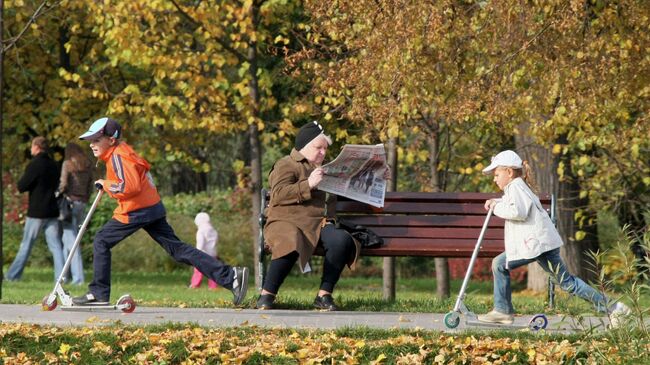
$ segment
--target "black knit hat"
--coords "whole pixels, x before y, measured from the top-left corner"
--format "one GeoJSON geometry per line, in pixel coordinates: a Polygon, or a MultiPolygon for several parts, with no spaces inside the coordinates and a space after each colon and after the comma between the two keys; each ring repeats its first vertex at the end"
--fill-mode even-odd
{"type": "Polygon", "coordinates": [[[296,136],[295,142],[295,146],[296,150],[300,150],[305,147],[305,146],[319,135],[323,133],[323,128],[318,122],[314,121],[302,126],[296,136]]]}

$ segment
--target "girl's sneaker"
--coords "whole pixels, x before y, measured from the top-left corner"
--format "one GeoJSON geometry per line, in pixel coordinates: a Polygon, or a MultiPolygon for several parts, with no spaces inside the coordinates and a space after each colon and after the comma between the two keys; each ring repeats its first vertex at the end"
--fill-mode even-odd
{"type": "Polygon", "coordinates": [[[514,320],[514,314],[508,314],[502,313],[496,310],[493,310],[484,315],[477,315],[477,319],[482,322],[491,323],[508,324],[512,324],[514,320]]]}

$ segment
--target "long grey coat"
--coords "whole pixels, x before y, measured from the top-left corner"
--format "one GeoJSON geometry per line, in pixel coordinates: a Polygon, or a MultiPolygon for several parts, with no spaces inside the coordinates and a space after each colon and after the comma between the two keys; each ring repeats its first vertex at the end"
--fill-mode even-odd
{"type": "MultiPolygon", "coordinates": [[[[280,258],[294,251],[299,253],[299,264],[303,272],[318,243],[321,229],[327,222],[327,218],[335,218],[336,196],[315,189],[311,190],[308,183],[308,177],[315,168],[306,158],[294,148],[289,155],[282,158],[276,162],[269,175],[269,182],[271,193],[269,205],[266,212],[267,220],[264,230],[265,243],[271,247],[272,259],[280,258]]],[[[353,265],[357,258],[360,248],[357,242],[357,253],[354,260],[348,264],[353,265]]]]}

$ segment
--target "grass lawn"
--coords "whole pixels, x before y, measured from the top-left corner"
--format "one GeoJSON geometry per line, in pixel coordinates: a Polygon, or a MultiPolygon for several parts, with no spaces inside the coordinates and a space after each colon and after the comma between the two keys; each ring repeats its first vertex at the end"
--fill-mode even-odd
{"type": "MultiPolygon", "coordinates": [[[[453,307],[462,281],[452,281],[452,296],[442,301],[435,296],[435,280],[431,278],[409,278],[397,280],[397,299],[393,302],[383,301],[382,296],[382,279],[378,277],[342,277],[335,292],[335,298],[344,311],[381,311],[447,313],[453,307]]],[[[232,294],[227,289],[208,290],[206,283],[199,289],[191,289],[187,287],[191,273],[189,270],[158,273],[126,272],[113,272],[112,300],[116,301],[122,294],[129,293],[140,306],[189,307],[231,307],[232,294]]],[[[1,303],[39,304],[45,295],[49,294],[53,286],[51,269],[27,268],[20,282],[3,282],[1,303]]],[[[577,298],[569,297],[558,291],[556,298],[556,308],[552,310],[546,308],[546,294],[523,291],[521,284],[512,296],[516,310],[523,314],[531,314],[543,312],[549,314],[582,314],[592,312],[589,304],[577,298]]],[[[286,309],[309,310],[319,284],[319,276],[315,274],[290,275],[282,287],[276,303],[278,308],[286,309]]],[[[492,298],[492,282],[471,282],[465,302],[475,313],[482,313],[491,309],[492,298]]],[[[251,275],[245,307],[254,308],[257,292],[251,275]]],[[[64,287],[73,295],[80,295],[86,292],[87,287],[68,285],[64,287]]],[[[650,295],[644,294],[641,302],[650,307],[650,295]]],[[[87,271],[86,278],[91,277],[92,273],[87,271]]]]}

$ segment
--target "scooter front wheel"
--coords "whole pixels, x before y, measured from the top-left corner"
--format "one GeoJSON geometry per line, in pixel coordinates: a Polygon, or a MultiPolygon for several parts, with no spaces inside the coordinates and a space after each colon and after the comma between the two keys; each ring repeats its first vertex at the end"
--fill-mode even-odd
{"type": "Polygon", "coordinates": [[[444,323],[447,328],[452,329],[456,328],[459,325],[460,321],[460,317],[458,312],[453,311],[448,313],[444,316],[444,323]]]}
{"type": "Polygon", "coordinates": [[[548,320],[547,317],[543,314],[537,314],[529,321],[528,326],[531,331],[538,331],[546,328],[548,324],[548,320]]]}
{"type": "Polygon", "coordinates": [[[42,304],[42,310],[45,311],[53,311],[57,306],[57,300],[55,296],[54,300],[50,303],[49,302],[49,295],[48,295],[44,297],[41,304],[42,304]]]}

